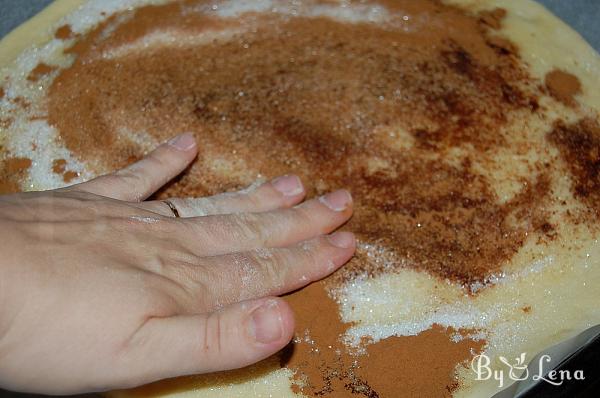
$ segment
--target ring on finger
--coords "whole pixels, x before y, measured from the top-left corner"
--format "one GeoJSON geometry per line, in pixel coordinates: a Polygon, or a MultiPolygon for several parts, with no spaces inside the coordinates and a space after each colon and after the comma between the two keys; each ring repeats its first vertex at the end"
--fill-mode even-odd
{"type": "Polygon", "coordinates": [[[173,214],[175,218],[180,218],[180,215],[178,210],[173,203],[169,200],[163,200],[162,202],[166,204],[169,208],[173,214]]]}

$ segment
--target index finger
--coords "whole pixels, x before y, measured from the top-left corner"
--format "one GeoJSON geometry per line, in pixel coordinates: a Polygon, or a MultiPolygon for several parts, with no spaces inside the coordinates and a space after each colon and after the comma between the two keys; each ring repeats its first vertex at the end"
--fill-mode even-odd
{"type": "Polygon", "coordinates": [[[102,176],[81,184],[74,185],[68,189],[83,191],[120,200],[141,202],[146,199],[169,181],[181,173],[195,158],[198,150],[194,135],[189,132],[175,137],[161,145],[141,160],[113,173],[102,176]]]}

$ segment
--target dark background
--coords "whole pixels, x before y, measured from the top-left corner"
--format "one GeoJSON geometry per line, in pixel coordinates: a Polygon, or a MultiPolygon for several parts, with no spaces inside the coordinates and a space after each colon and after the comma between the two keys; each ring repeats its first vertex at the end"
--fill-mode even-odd
{"type": "MultiPolygon", "coordinates": [[[[549,398],[568,397],[600,397],[600,339],[596,339],[591,345],[561,366],[560,369],[583,369],[587,381],[568,384],[559,389],[553,387],[546,383],[542,383],[527,396],[530,397],[545,397],[549,398]]],[[[538,0],[573,27],[595,48],[600,52],[600,0],[538,0]]],[[[23,22],[34,15],[53,0],[0,0],[0,39],[23,22]]],[[[0,397],[7,398],[24,398],[32,396],[11,393],[0,390],[0,397]]]]}

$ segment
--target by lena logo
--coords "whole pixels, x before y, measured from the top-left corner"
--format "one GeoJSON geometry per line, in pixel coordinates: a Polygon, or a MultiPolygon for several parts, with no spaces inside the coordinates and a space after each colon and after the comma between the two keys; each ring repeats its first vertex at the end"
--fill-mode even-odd
{"type": "MultiPolygon", "coordinates": [[[[522,353],[512,361],[502,356],[498,358],[505,368],[496,369],[492,370],[490,366],[491,360],[487,355],[481,354],[474,357],[471,363],[471,367],[476,375],[476,380],[497,380],[499,388],[503,388],[505,384],[506,380],[519,381],[527,380],[530,376],[530,371],[526,363],[526,353],[522,353]]],[[[567,380],[585,380],[583,370],[576,370],[572,373],[568,370],[555,370],[545,371],[544,366],[551,361],[551,357],[545,354],[539,358],[537,371],[531,375],[531,380],[536,381],[541,380],[556,386],[560,386],[567,380]]]]}

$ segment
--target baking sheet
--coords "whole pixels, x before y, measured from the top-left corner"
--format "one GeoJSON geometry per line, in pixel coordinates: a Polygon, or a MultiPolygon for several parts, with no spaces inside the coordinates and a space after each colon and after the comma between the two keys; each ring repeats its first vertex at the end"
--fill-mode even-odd
{"type": "MultiPolygon", "coordinates": [[[[592,344],[600,339],[600,325],[588,329],[576,336],[551,347],[537,354],[531,361],[527,367],[527,372],[530,377],[523,381],[515,382],[507,388],[496,394],[491,398],[526,398],[543,396],[547,398],[554,396],[577,396],[573,390],[581,388],[575,384],[577,380],[565,384],[565,380],[555,380],[560,383],[559,387],[540,379],[533,381],[534,375],[546,377],[548,372],[553,369],[564,369],[568,362],[572,362],[568,366],[571,375],[576,370],[582,370],[581,360],[577,358],[587,350],[594,350],[596,357],[600,356],[598,344],[592,344]]],[[[598,377],[598,365],[594,372],[598,377]]],[[[589,371],[595,369],[586,369],[590,378],[589,371]]],[[[598,385],[598,379],[594,384],[598,385]]]]}
{"type": "MultiPolygon", "coordinates": [[[[541,355],[549,355],[552,361],[544,363],[544,369],[548,371],[554,368],[567,366],[574,370],[583,367],[583,362],[582,358],[591,356],[600,359],[600,326],[596,326],[585,331],[577,336],[549,348],[538,354],[530,363],[528,370],[531,374],[540,374],[539,367],[541,355]]],[[[565,21],[581,34],[596,50],[600,52],[600,0],[537,0],[565,21]]],[[[0,39],[52,2],[52,0],[0,0],[0,39]]],[[[538,396],[552,397],[567,396],[574,396],[575,390],[569,390],[575,383],[570,383],[560,387],[554,387],[542,381],[535,383],[530,378],[522,382],[516,382],[497,394],[492,398],[522,398],[538,396]]],[[[600,384],[599,370],[600,365],[596,364],[592,367],[585,368],[588,372],[586,379],[587,390],[591,398],[600,384]]],[[[40,398],[40,395],[20,394],[0,390],[0,397],[21,398],[40,398]]]]}

